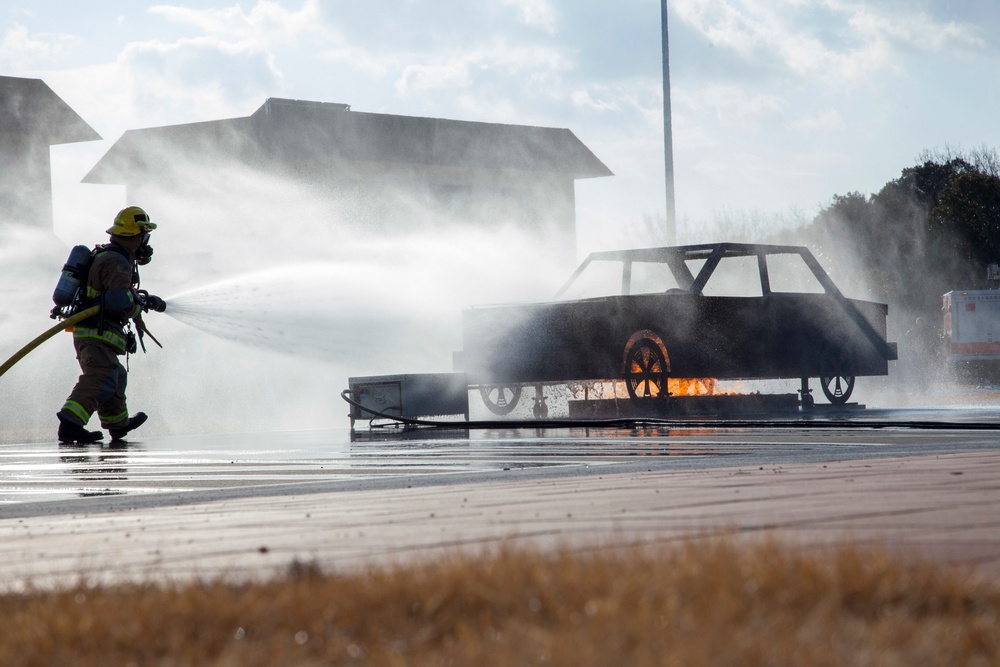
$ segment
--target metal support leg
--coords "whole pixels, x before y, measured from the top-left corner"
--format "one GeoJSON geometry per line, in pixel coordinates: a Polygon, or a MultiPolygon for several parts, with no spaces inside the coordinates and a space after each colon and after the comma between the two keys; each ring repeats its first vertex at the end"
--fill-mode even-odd
{"type": "Polygon", "coordinates": [[[800,401],[801,409],[804,410],[811,410],[814,406],[814,400],[811,394],[811,390],[809,387],[809,378],[804,376],[801,380],[801,387],[799,392],[801,397],[800,401]]]}
{"type": "Polygon", "coordinates": [[[535,386],[535,393],[534,402],[532,410],[533,416],[537,419],[544,419],[548,417],[548,409],[543,391],[543,386],[539,384],[535,386]]]}

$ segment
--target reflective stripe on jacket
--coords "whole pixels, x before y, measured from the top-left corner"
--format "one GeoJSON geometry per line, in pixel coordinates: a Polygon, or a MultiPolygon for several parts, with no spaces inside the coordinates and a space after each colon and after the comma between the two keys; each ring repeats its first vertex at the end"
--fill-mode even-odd
{"type": "Polygon", "coordinates": [[[74,329],[74,340],[87,339],[92,339],[105,342],[114,347],[119,353],[124,354],[127,350],[126,340],[123,328],[120,333],[117,326],[106,323],[103,332],[98,328],[76,326],[74,329]]]}

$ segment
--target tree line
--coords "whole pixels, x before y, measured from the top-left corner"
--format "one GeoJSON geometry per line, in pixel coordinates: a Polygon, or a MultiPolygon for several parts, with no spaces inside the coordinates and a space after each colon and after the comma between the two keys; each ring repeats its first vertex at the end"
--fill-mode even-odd
{"type": "Polygon", "coordinates": [[[890,304],[898,314],[908,317],[925,317],[932,322],[940,321],[941,296],[950,290],[995,287],[987,282],[987,265],[1000,262],[1000,159],[995,150],[984,148],[961,154],[950,149],[921,155],[916,166],[910,167],[876,193],[868,196],[856,192],[834,196],[831,203],[819,212],[812,222],[793,232],[801,243],[810,246],[818,256],[854,258],[855,278],[863,282],[874,295],[890,304]]]}

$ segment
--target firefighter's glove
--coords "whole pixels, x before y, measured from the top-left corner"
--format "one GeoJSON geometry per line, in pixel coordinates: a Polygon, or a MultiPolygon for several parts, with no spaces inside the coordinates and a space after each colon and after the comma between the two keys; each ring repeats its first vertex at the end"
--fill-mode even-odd
{"type": "Polygon", "coordinates": [[[167,303],[160,297],[153,295],[147,295],[145,298],[145,305],[144,310],[148,311],[151,310],[158,312],[165,312],[167,303]]]}

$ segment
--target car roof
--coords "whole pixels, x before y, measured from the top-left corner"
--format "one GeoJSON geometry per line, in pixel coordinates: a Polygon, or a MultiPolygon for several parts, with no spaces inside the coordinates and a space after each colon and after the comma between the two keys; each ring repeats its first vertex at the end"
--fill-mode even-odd
{"type": "Polygon", "coordinates": [[[794,254],[801,257],[823,287],[826,293],[839,295],[839,291],[806,246],[721,242],[717,243],[677,246],[673,246],[594,252],[588,255],[554,297],[560,298],[588,265],[595,261],[611,261],[624,263],[623,284],[628,278],[628,272],[633,262],[665,263],[669,267],[681,289],[699,295],[721,260],[730,257],[759,257],[794,254]],[[705,260],[696,277],[685,263],[692,260],[705,260]]]}
{"type": "Polygon", "coordinates": [[[587,260],[638,261],[666,261],[670,258],[693,259],[704,259],[716,253],[723,257],[752,256],[764,254],[811,254],[805,246],[722,242],[717,243],[643,248],[592,252],[587,260]]]}

